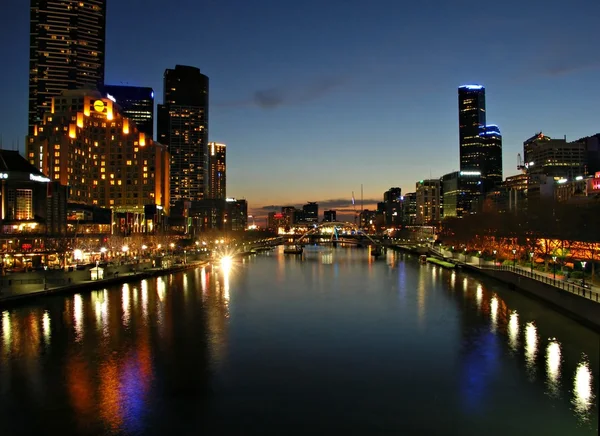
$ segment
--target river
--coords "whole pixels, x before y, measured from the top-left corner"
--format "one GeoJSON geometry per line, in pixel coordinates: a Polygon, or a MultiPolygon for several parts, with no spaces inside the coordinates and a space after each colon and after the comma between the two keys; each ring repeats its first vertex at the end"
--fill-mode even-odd
{"type": "Polygon", "coordinates": [[[391,434],[496,435],[593,435],[598,433],[599,335],[546,306],[492,280],[418,263],[417,257],[388,251],[386,259],[373,260],[366,249],[344,248],[328,250],[309,247],[303,257],[286,257],[280,249],[234,262],[232,267],[211,271],[198,269],[72,296],[49,296],[0,310],[0,422],[2,435],[38,434],[141,435],[391,434]]]}

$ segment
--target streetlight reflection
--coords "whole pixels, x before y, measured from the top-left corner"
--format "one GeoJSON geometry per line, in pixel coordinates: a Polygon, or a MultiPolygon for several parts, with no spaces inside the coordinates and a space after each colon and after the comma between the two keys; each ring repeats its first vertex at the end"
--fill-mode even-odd
{"type": "Polygon", "coordinates": [[[494,295],[491,300],[490,304],[491,316],[491,328],[492,332],[495,332],[497,328],[497,316],[499,303],[496,295],[494,295]]]}
{"type": "Polygon", "coordinates": [[[80,294],[76,294],[74,297],[74,312],[73,316],[74,320],[74,325],[76,336],[76,341],[81,340],[83,333],[83,305],[82,298],[80,294]]]}
{"type": "Polygon", "coordinates": [[[528,322],[525,328],[525,348],[526,366],[530,371],[534,372],[535,368],[535,360],[537,355],[538,349],[538,340],[537,329],[533,322],[528,322]]]}
{"type": "Polygon", "coordinates": [[[9,348],[11,341],[11,330],[10,315],[8,311],[4,311],[2,314],[2,327],[3,341],[6,348],[9,348]]]}
{"type": "Polygon", "coordinates": [[[476,294],[476,302],[478,310],[481,308],[482,299],[483,293],[483,289],[481,284],[480,283],[477,287],[476,294]]]}
{"type": "Polygon", "coordinates": [[[519,336],[519,326],[518,313],[515,311],[510,314],[508,326],[509,345],[512,351],[515,352],[518,350],[519,342],[518,338],[519,336]]]}
{"type": "Polygon", "coordinates": [[[591,408],[593,399],[592,386],[592,374],[587,361],[584,361],[579,364],[575,374],[572,405],[574,405],[576,413],[584,420],[588,420],[588,413],[591,408]]]}
{"type": "Polygon", "coordinates": [[[554,339],[547,345],[546,359],[546,363],[548,382],[549,394],[554,397],[558,396],[560,384],[559,381],[560,377],[561,355],[561,348],[559,343],[554,339]]]}
{"type": "Polygon", "coordinates": [[[123,324],[126,328],[128,326],[130,317],[130,289],[127,283],[122,286],[122,300],[123,320],[123,324]]]}
{"type": "Polygon", "coordinates": [[[42,318],[42,329],[44,337],[46,343],[49,344],[51,331],[50,326],[50,317],[48,311],[45,311],[42,318]]]}

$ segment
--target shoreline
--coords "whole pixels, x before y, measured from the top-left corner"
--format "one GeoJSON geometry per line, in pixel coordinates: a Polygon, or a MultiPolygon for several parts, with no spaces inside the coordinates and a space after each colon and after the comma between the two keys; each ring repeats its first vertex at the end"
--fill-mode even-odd
{"type": "Polygon", "coordinates": [[[207,266],[211,262],[204,260],[191,262],[185,265],[179,265],[163,269],[143,270],[145,271],[94,281],[86,281],[48,289],[28,292],[16,295],[4,296],[0,296],[0,308],[2,308],[42,297],[57,295],[72,294],[82,291],[91,291],[99,288],[133,282],[149,278],[167,275],[183,271],[207,266]]]}

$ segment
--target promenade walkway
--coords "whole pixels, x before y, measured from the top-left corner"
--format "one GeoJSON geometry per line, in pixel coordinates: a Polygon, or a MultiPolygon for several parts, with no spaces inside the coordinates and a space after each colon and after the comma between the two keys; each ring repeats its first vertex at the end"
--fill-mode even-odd
{"type": "Polygon", "coordinates": [[[541,282],[567,292],[578,295],[595,302],[600,303],[600,287],[586,282],[584,287],[581,279],[573,280],[568,280],[565,276],[558,274],[555,276],[553,272],[531,271],[531,268],[524,267],[520,265],[498,265],[491,262],[476,262],[462,261],[454,257],[450,258],[446,256],[440,251],[434,248],[429,249],[435,254],[458,265],[468,266],[470,268],[483,271],[488,270],[497,270],[509,272],[541,282]]]}

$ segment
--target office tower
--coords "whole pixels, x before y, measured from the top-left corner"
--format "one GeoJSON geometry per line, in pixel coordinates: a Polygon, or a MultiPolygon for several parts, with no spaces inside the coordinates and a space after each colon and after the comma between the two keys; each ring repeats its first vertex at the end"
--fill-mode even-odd
{"type": "Polygon", "coordinates": [[[457,171],[442,176],[443,206],[443,218],[457,217],[460,218],[472,213],[476,213],[481,202],[481,197],[483,193],[482,181],[480,172],[476,171],[471,172],[461,171],[457,171]]]}
{"type": "Polygon", "coordinates": [[[416,192],[408,193],[401,197],[402,205],[402,224],[406,226],[413,226],[416,224],[417,208],[416,192]]]}
{"type": "Polygon", "coordinates": [[[181,200],[197,201],[206,198],[208,187],[208,122],[209,78],[201,73],[199,68],[178,65],[173,69],[166,69],[164,76],[164,89],[163,104],[158,106],[157,132],[159,141],[168,147],[171,157],[171,204],[181,200]]]}
{"type": "Polygon", "coordinates": [[[401,188],[397,187],[393,187],[384,193],[384,201],[382,206],[382,210],[384,219],[384,226],[389,229],[396,227],[400,227],[402,223],[402,205],[401,201],[402,197],[401,192],[401,188]]]}
{"type": "Polygon", "coordinates": [[[88,90],[64,91],[52,100],[52,110],[46,113],[42,122],[34,126],[34,135],[28,137],[27,157],[30,162],[51,180],[69,186],[69,202],[109,207],[118,212],[138,214],[138,226],[143,226],[144,206],[153,204],[168,212],[169,200],[169,177],[168,154],[165,147],[151,140],[120,113],[118,107],[109,99],[103,98],[101,92],[88,90]]]}
{"type": "Polygon", "coordinates": [[[105,53],[106,0],[31,0],[30,9],[30,54],[29,77],[29,135],[33,135],[33,125],[42,121],[44,113],[50,109],[51,99],[65,90],[84,88],[96,88],[104,83],[105,53]]]}
{"type": "Polygon", "coordinates": [[[335,210],[328,210],[324,211],[324,218],[323,222],[336,222],[337,220],[337,214],[335,210]]]}
{"type": "Polygon", "coordinates": [[[319,216],[318,209],[318,204],[315,202],[309,202],[303,206],[303,217],[305,222],[310,223],[318,223],[318,214],[319,216]]]}
{"type": "Polygon", "coordinates": [[[208,198],[215,199],[226,199],[226,144],[211,142],[208,146],[209,150],[208,163],[208,179],[209,183],[208,190],[208,198]]]}
{"type": "Polygon", "coordinates": [[[585,176],[587,172],[587,162],[588,154],[585,141],[567,142],[566,138],[562,139],[553,139],[541,132],[526,140],[523,145],[524,151],[525,167],[528,175],[529,184],[540,177],[549,177],[555,180],[565,179],[570,180],[574,179],[579,176],[585,176]]]}
{"type": "Polygon", "coordinates": [[[434,225],[438,224],[442,216],[442,200],[441,183],[440,179],[430,179],[426,180],[422,180],[416,183],[416,218],[415,220],[417,225],[434,225]]]}
{"type": "Polygon", "coordinates": [[[135,123],[139,131],[145,133],[147,138],[154,139],[154,92],[152,88],[148,87],[120,86],[118,85],[103,85],[101,88],[105,97],[110,99],[121,107],[121,113],[135,123]]]}
{"type": "Polygon", "coordinates": [[[239,200],[234,198],[226,198],[226,221],[224,225],[225,229],[235,231],[245,231],[248,225],[247,202],[244,198],[239,200]]]}
{"type": "Polygon", "coordinates": [[[458,88],[459,118],[459,139],[460,171],[469,172],[480,172],[485,192],[502,183],[502,138],[499,128],[495,125],[486,123],[486,112],[485,89],[482,85],[463,85],[458,88]]]}

